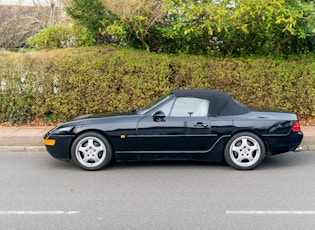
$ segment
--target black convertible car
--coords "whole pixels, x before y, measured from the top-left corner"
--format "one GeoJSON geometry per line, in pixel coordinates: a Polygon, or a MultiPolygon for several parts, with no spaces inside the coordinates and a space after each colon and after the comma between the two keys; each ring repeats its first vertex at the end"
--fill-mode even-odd
{"type": "Polygon", "coordinates": [[[57,159],[67,161],[73,160],[77,165],[86,170],[97,170],[107,166],[113,157],[117,161],[140,160],[187,160],[220,161],[224,159],[232,167],[243,170],[252,169],[261,163],[266,155],[273,155],[295,150],[299,145],[303,137],[297,115],[290,113],[266,112],[258,112],[238,103],[227,93],[204,89],[206,90],[176,90],[145,107],[132,113],[119,113],[91,114],[78,117],[71,121],[60,125],[47,133],[44,137],[44,143],[49,153],[57,159]]]}

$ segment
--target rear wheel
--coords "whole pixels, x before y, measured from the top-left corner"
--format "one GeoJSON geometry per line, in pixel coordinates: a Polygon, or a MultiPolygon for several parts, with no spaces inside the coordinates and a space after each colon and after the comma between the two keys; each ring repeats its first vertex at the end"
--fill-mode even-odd
{"type": "Polygon", "coordinates": [[[75,140],[72,146],[71,150],[71,154],[72,158],[76,165],[86,170],[98,170],[108,165],[112,157],[112,150],[110,145],[106,138],[98,133],[94,132],[89,132],[81,135],[75,140]]]}
{"type": "Polygon", "coordinates": [[[229,165],[237,169],[244,170],[249,170],[254,168],[258,166],[262,162],[265,157],[266,152],[264,143],[262,141],[258,136],[252,133],[244,132],[235,135],[228,141],[224,151],[224,155],[225,159],[229,165]]]}

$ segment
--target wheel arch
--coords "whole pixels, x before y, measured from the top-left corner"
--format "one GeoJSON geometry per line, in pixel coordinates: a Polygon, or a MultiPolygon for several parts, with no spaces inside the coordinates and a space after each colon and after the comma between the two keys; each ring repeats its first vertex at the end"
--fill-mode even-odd
{"type": "MultiPolygon", "coordinates": [[[[70,152],[71,153],[71,149],[73,145],[73,144],[78,137],[86,133],[92,132],[97,133],[103,136],[109,143],[111,148],[112,148],[112,153],[114,157],[115,155],[115,149],[111,139],[106,133],[98,129],[85,129],[87,130],[83,130],[75,134],[75,135],[70,144],[69,149],[69,154],[70,152]]],[[[71,154],[70,154],[70,158],[71,158],[71,154]]]]}
{"type": "Polygon", "coordinates": [[[249,130],[245,129],[243,130],[239,130],[235,132],[234,131],[228,139],[227,139],[226,143],[232,138],[236,135],[240,133],[250,133],[255,135],[260,138],[264,145],[266,152],[267,156],[268,155],[270,151],[269,148],[268,144],[264,137],[259,133],[252,130],[249,130]]]}
{"type": "Polygon", "coordinates": [[[227,163],[232,167],[239,170],[250,170],[256,168],[264,159],[267,154],[267,146],[263,137],[255,132],[246,130],[240,130],[239,132],[235,132],[228,140],[225,146],[224,151],[224,157],[227,163]],[[256,147],[252,148],[249,146],[255,146],[256,144],[261,147],[256,147]]]}

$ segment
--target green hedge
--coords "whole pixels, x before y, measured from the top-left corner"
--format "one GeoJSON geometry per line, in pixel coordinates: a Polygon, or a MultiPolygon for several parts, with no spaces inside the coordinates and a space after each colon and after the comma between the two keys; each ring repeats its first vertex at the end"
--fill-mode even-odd
{"type": "Polygon", "coordinates": [[[121,110],[127,110],[142,106],[173,89],[182,88],[210,88],[228,92],[241,102],[256,108],[267,108],[295,112],[303,119],[313,119],[315,115],[315,56],[301,56],[297,58],[283,59],[252,58],[244,59],[222,58],[213,58],[201,56],[190,56],[186,55],[172,56],[112,47],[94,47],[92,48],[83,48],[21,53],[12,53],[4,52],[0,53],[0,122],[6,122],[22,124],[32,121],[47,122],[63,122],[81,114],[106,111],[121,110]]]}

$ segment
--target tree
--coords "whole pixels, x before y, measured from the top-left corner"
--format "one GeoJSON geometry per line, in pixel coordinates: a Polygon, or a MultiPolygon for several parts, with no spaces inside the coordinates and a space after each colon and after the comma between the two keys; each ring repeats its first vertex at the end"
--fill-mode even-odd
{"type": "MultiPolygon", "coordinates": [[[[306,50],[299,50],[305,42],[307,38],[314,37],[315,29],[315,5],[311,2],[304,2],[297,0],[280,0],[276,1],[270,0],[232,0],[212,1],[202,0],[198,1],[190,0],[167,0],[168,5],[167,9],[169,26],[163,29],[163,36],[171,38],[183,38],[189,41],[201,39],[205,47],[204,50],[218,50],[226,54],[244,55],[252,53],[275,53],[302,52],[306,50]]],[[[307,49],[312,50],[313,46],[307,49]]]]}
{"type": "Polygon", "coordinates": [[[105,42],[110,43],[111,37],[106,34],[103,29],[105,24],[106,26],[112,23],[116,19],[115,15],[106,9],[105,8],[101,0],[72,0],[72,3],[66,7],[66,12],[76,21],[81,25],[87,28],[92,35],[93,35],[96,42],[98,44],[105,42]]]}
{"type": "Polygon", "coordinates": [[[103,0],[104,6],[116,15],[117,19],[113,23],[106,27],[106,31],[111,34],[117,36],[125,42],[130,45],[134,35],[138,41],[140,41],[147,51],[150,51],[150,47],[149,43],[146,39],[150,32],[158,23],[162,21],[165,14],[164,8],[163,1],[155,0],[118,0],[114,2],[109,0],[103,0]]]}
{"type": "MultiPolygon", "coordinates": [[[[313,0],[197,0],[84,0],[63,0],[68,14],[78,23],[86,28],[93,37],[97,44],[106,43],[115,43],[119,45],[126,45],[137,48],[144,48],[148,51],[165,52],[208,53],[238,56],[253,54],[274,54],[307,53],[315,50],[315,5],[313,0]]],[[[50,4],[50,10],[55,8],[50,4]]]]}
{"type": "Polygon", "coordinates": [[[9,49],[16,48],[26,45],[26,39],[36,33],[40,30],[52,25],[56,25],[64,20],[64,16],[62,13],[62,9],[57,0],[54,0],[45,2],[37,0],[33,0],[33,6],[9,5],[11,6],[0,5],[0,47],[9,48],[9,49]]]}
{"type": "Polygon", "coordinates": [[[34,14],[33,19],[35,20],[37,19],[39,25],[43,28],[45,28],[49,26],[53,26],[63,22],[65,19],[65,15],[63,9],[63,1],[61,0],[32,0],[33,5],[33,10],[34,14]]]}
{"type": "Polygon", "coordinates": [[[225,46],[228,47],[227,41],[231,43],[230,50],[235,50],[233,45],[237,45],[241,55],[242,54],[259,52],[264,54],[269,53],[280,53],[284,54],[289,53],[297,53],[306,51],[301,49],[304,45],[301,46],[299,43],[304,43],[307,38],[315,35],[315,8],[313,3],[309,3],[296,0],[277,0],[279,1],[265,0],[258,1],[250,0],[239,0],[235,2],[235,7],[228,13],[227,17],[229,26],[227,25],[223,26],[224,30],[224,37],[228,38],[225,46]],[[240,44],[231,42],[236,40],[240,41],[240,44]]]}

